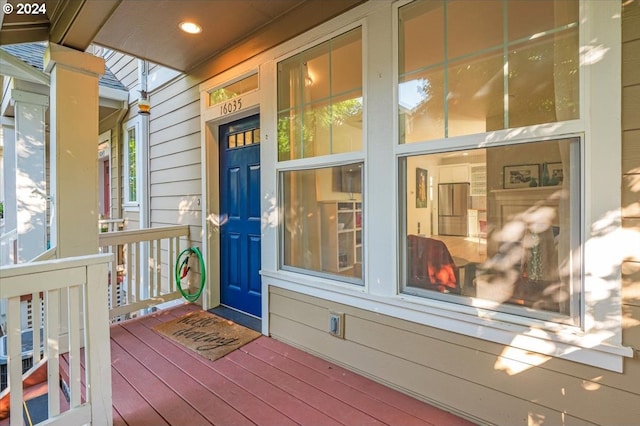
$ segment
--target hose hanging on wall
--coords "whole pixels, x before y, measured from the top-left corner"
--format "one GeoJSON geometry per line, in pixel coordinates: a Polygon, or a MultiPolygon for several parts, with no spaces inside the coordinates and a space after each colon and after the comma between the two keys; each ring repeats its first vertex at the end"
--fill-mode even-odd
{"type": "Polygon", "coordinates": [[[200,296],[204,288],[206,278],[205,267],[203,257],[199,249],[195,246],[183,250],[176,259],[175,272],[175,278],[178,289],[184,298],[189,302],[195,302],[200,296]],[[190,262],[192,256],[195,256],[198,260],[200,275],[200,282],[198,290],[194,293],[189,293],[182,288],[182,282],[186,281],[188,290],[189,284],[189,278],[192,270],[190,262]]]}

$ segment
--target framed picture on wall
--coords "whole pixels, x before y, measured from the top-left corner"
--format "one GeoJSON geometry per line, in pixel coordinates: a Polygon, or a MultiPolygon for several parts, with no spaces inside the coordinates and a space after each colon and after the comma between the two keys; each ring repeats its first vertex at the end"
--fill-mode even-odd
{"type": "Polygon", "coordinates": [[[426,208],[428,198],[427,194],[428,188],[428,172],[426,169],[416,168],[416,208],[426,208]]]}
{"type": "Polygon", "coordinates": [[[527,164],[525,165],[514,165],[504,166],[503,181],[503,185],[504,189],[511,189],[528,187],[533,186],[538,186],[540,181],[539,174],[539,164],[527,164]]]}
{"type": "Polygon", "coordinates": [[[555,163],[549,163],[548,165],[549,185],[562,185],[563,181],[563,166],[561,162],[555,163]]]}

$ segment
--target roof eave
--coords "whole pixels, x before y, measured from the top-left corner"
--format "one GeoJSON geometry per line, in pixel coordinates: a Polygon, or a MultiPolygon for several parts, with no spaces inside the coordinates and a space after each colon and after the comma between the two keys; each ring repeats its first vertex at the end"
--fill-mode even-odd
{"type": "Polygon", "coordinates": [[[1,49],[0,50],[0,68],[4,76],[15,78],[41,84],[48,86],[50,85],[50,76],[47,74],[27,64],[20,59],[1,49]]]}

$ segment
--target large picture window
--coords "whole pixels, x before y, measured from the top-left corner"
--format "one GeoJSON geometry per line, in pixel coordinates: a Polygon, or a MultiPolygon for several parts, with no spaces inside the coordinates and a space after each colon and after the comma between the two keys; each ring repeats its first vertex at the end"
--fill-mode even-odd
{"type": "Polygon", "coordinates": [[[580,179],[579,175],[580,137],[437,154],[416,155],[402,159],[401,168],[405,173],[402,193],[405,197],[402,272],[404,293],[453,301],[464,304],[577,325],[580,321],[580,179]],[[432,173],[423,190],[427,197],[426,208],[418,208],[412,195],[421,189],[413,187],[416,171],[429,169],[432,173]]]}
{"type": "Polygon", "coordinates": [[[581,325],[580,157],[582,136],[563,137],[564,130],[547,127],[544,140],[522,134],[535,134],[536,127],[551,123],[563,123],[580,118],[579,39],[579,2],[570,0],[514,1],[495,0],[479,1],[468,0],[454,1],[424,0],[408,4],[398,9],[398,84],[399,144],[418,143],[445,139],[455,148],[417,149],[400,159],[402,208],[401,251],[401,291],[407,294],[443,300],[534,318],[581,325]],[[429,170],[428,198],[419,209],[411,193],[425,193],[425,188],[414,188],[417,170],[429,170]],[[467,136],[490,133],[492,144],[474,144],[467,136]],[[531,129],[523,132],[504,132],[515,127],[531,129]]]}
{"type": "Polygon", "coordinates": [[[281,223],[280,264],[281,268],[358,284],[363,284],[363,164],[362,30],[358,27],[278,63],[278,167],[284,169],[280,171],[280,203],[283,219],[281,223]],[[286,164],[295,159],[293,168],[286,164]]]}

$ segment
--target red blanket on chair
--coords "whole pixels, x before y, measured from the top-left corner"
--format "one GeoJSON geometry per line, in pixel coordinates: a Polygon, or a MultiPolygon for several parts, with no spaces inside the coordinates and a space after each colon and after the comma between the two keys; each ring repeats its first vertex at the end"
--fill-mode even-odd
{"type": "Polygon", "coordinates": [[[409,259],[408,270],[408,284],[415,286],[434,286],[436,290],[443,292],[449,290],[457,291],[458,287],[455,271],[455,264],[451,255],[445,244],[440,240],[412,235],[408,235],[408,255],[409,259]]]}

